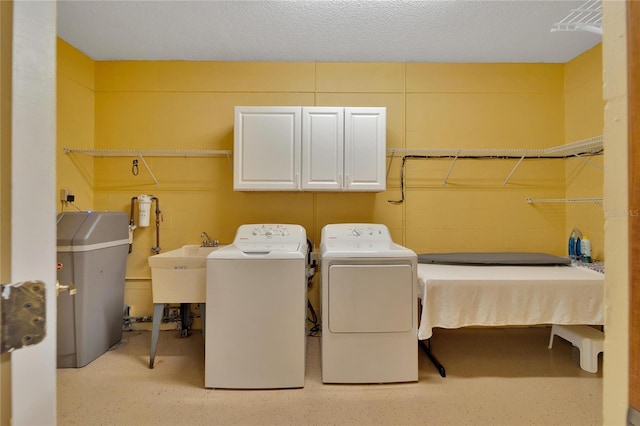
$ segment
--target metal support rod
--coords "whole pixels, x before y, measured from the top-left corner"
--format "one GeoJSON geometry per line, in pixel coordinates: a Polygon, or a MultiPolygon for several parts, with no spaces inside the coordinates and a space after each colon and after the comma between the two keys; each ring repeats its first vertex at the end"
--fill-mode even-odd
{"type": "MultiPolygon", "coordinates": [[[[446,372],[444,367],[438,360],[433,353],[431,347],[431,338],[424,340],[418,340],[418,343],[430,360],[437,369],[442,378],[446,377],[446,372]]],[[[423,297],[421,297],[417,304],[418,312],[418,318],[422,318],[422,311],[423,307],[422,303],[423,297]]]]}
{"type": "Polygon", "coordinates": [[[579,154],[574,154],[574,156],[587,163],[588,164],[601,170],[604,170],[603,167],[583,157],[579,154]]]}
{"type": "Polygon", "coordinates": [[[129,229],[129,246],[128,253],[132,253],[133,237],[133,232],[136,228],[134,218],[134,204],[137,199],[137,197],[132,197],[131,200],[130,212],[129,229]]]}
{"type": "Polygon", "coordinates": [[[419,344],[420,346],[433,364],[437,369],[442,378],[446,377],[446,372],[444,367],[435,356],[432,351],[431,346],[431,337],[425,341],[423,340],[419,340],[419,344]]]}
{"type": "Polygon", "coordinates": [[[148,171],[155,183],[156,187],[159,187],[159,183],[143,156],[140,154],[138,154],[138,158],[142,161],[148,171]]]}
{"type": "Polygon", "coordinates": [[[162,214],[160,210],[159,204],[159,200],[156,196],[151,196],[152,201],[156,200],[155,218],[156,218],[155,222],[156,228],[156,246],[152,247],[152,251],[154,254],[158,254],[161,250],[160,245],[159,239],[160,241],[160,219],[162,214]]]}
{"type": "Polygon", "coordinates": [[[392,163],[395,156],[395,152],[393,149],[391,152],[390,160],[387,169],[386,178],[388,179],[389,176],[392,163]]]}
{"type": "Polygon", "coordinates": [[[503,183],[503,187],[504,187],[508,184],[507,183],[511,177],[514,173],[521,163],[525,158],[527,154],[528,153],[524,153],[520,159],[516,164],[507,177],[503,183]]]}
{"type": "Polygon", "coordinates": [[[450,175],[457,160],[460,153],[460,150],[458,150],[452,162],[447,174],[446,175],[443,181],[443,182],[442,186],[446,186],[447,182],[448,179],[450,175]]]}
{"type": "Polygon", "coordinates": [[[181,337],[188,337],[189,333],[189,322],[191,310],[191,303],[180,303],[181,329],[181,337]]]}

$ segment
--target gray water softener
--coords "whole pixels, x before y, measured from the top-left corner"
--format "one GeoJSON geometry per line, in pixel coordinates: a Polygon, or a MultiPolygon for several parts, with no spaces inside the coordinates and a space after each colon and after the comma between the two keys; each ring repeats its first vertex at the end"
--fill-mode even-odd
{"type": "Polygon", "coordinates": [[[73,368],[83,367],[104,353],[122,339],[122,323],[126,261],[128,250],[128,218],[125,212],[63,212],[57,216],[57,279],[61,286],[57,300],[57,368],[73,368]]]}

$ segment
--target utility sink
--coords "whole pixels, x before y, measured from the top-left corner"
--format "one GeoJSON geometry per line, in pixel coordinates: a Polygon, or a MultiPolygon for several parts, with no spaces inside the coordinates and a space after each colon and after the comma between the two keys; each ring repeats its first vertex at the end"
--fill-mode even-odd
{"type": "Polygon", "coordinates": [[[206,259],[210,253],[222,247],[203,247],[192,245],[188,245],[180,248],[148,257],[148,263],[151,269],[152,285],[152,295],[153,303],[205,303],[206,275],[206,259]]]}

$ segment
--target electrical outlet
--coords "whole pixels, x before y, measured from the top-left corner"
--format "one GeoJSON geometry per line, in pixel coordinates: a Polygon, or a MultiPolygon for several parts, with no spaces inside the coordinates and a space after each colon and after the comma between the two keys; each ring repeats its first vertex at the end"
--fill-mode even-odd
{"type": "Polygon", "coordinates": [[[60,201],[64,202],[71,201],[73,201],[73,195],[70,189],[66,188],[64,188],[60,190],[60,201]],[[70,199],[71,196],[71,200],[70,199]]]}

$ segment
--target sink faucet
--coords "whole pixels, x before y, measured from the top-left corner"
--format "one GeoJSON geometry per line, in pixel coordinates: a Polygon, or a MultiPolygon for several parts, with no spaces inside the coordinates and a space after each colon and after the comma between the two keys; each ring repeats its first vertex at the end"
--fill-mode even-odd
{"type": "Polygon", "coordinates": [[[218,247],[220,241],[216,240],[212,240],[207,233],[203,231],[200,236],[205,239],[202,240],[202,247],[218,247]]]}

